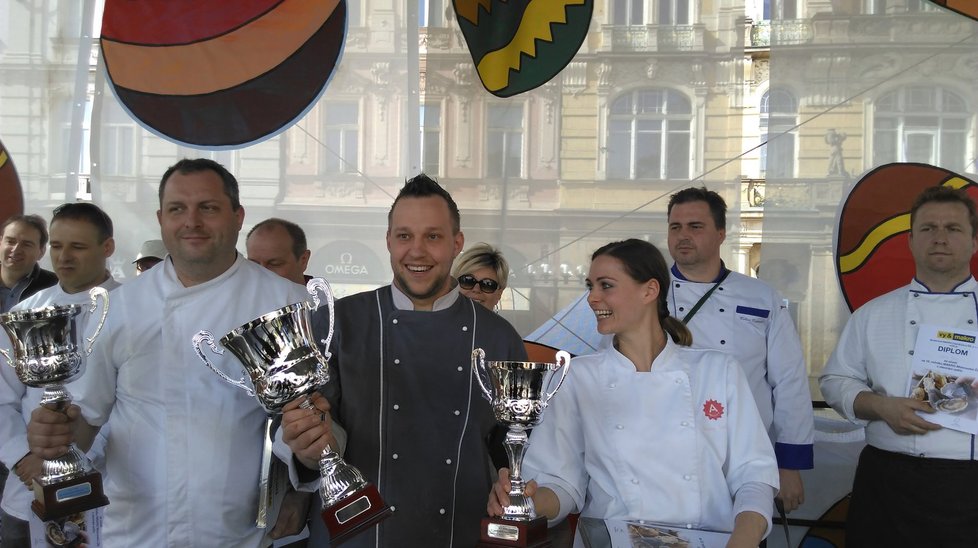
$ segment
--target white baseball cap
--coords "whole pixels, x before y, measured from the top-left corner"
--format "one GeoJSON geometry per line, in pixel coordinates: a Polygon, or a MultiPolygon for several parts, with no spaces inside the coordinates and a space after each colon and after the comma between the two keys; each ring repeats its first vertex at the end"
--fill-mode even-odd
{"type": "Polygon", "coordinates": [[[157,258],[161,260],[167,255],[167,251],[162,240],[155,239],[157,240],[148,240],[143,243],[136,257],[132,262],[135,263],[140,260],[146,258],[157,258]]]}

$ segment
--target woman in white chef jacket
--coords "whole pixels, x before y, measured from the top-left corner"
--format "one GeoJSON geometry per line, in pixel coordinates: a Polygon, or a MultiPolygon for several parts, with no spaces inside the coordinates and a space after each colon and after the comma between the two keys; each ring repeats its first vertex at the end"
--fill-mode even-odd
{"type": "MultiPolygon", "coordinates": [[[[728,547],[756,547],[770,529],[773,500],[779,484],[774,452],[741,369],[732,358],[716,351],[689,348],[693,337],[682,322],[668,315],[666,300],[670,277],[664,258],[655,245],[632,239],[606,245],[594,252],[587,281],[589,303],[596,316],[599,333],[614,335],[613,343],[596,354],[574,359],[565,381],[531,435],[522,475],[531,481],[525,489],[534,501],[537,515],[547,517],[553,526],[572,512],[598,519],[643,520],[689,528],[732,532],[728,547]]],[[[504,468],[489,497],[488,513],[500,517],[509,489],[508,470],[504,468]]]]}

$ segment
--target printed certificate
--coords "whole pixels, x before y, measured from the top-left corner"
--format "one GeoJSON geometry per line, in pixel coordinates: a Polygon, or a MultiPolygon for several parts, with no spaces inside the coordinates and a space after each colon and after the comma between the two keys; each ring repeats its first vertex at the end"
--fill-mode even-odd
{"type": "Polygon", "coordinates": [[[924,419],[947,428],[978,435],[978,401],[975,397],[978,386],[978,332],[945,328],[933,325],[921,325],[914,349],[911,372],[907,389],[907,397],[928,403],[936,412],[932,414],[917,412],[924,419]]]}

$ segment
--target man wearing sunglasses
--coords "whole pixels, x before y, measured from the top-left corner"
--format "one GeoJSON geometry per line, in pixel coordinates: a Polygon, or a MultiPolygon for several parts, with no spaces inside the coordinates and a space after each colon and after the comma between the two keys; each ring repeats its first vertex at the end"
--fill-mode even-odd
{"type": "MultiPolygon", "coordinates": [[[[446,191],[423,173],[407,182],[395,200],[388,217],[387,243],[394,277],[391,285],[341,299],[336,303],[336,329],[331,347],[331,380],[325,389],[335,418],[349,432],[344,457],[374,483],[394,512],[387,520],[343,544],[350,547],[403,546],[424,540],[426,546],[474,546],[479,538],[480,519],[485,515],[485,494],[491,485],[490,438],[497,427],[490,407],[475,384],[470,359],[473,348],[484,348],[488,360],[526,360],[522,339],[504,319],[461,295],[449,269],[464,245],[457,205],[446,191]]],[[[325,308],[320,308],[314,319],[314,329],[327,325],[325,308]]],[[[283,416],[283,427],[288,433],[290,416],[283,416]]]]}

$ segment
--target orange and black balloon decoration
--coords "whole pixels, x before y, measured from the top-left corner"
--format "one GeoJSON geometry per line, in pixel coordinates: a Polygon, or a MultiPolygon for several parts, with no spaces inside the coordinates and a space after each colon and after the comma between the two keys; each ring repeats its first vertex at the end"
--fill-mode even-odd
{"type": "Polygon", "coordinates": [[[8,152],[1,141],[0,143],[0,198],[0,223],[15,215],[19,215],[24,213],[24,203],[23,194],[18,175],[13,162],[8,152]]]}
{"type": "Polygon", "coordinates": [[[929,0],[932,2],[941,6],[957,12],[970,18],[978,20],[978,1],[974,0],[929,0]]]}
{"type": "Polygon", "coordinates": [[[453,0],[458,22],[483,85],[491,93],[500,97],[509,97],[535,88],[551,80],[570,62],[580,48],[587,34],[593,9],[593,0],[453,0]]]}
{"type": "Polygon", "coordinates": [[[229,148],[245,146],[284,130],[309,109],[325,88],[341,54],[346,27],[346,0],[199,0],[195,1],[151,0],[106,0],[100,43],[105,66],[117,98],[133,116],[153,131],[179,143],[201,148],[229,148]]]}
{"type": "MultiPolygon", "coordinates": [[[[915,197],[927,187],[942,185],[963,189],[978,203],[978,184],[949,170],[929,165],[913,163],[896,163],[882,166],[871,171],[856,183],[843,203],[838,226],[836,252],[836,267],[844,298],[852,312],[868,301],[910,282],[915,274],[914,262],[909,249],[910,209],[915,197]]],[[[973,257],[971,264],[972,273],[978,271],[978,258],[973,257]]]]}

